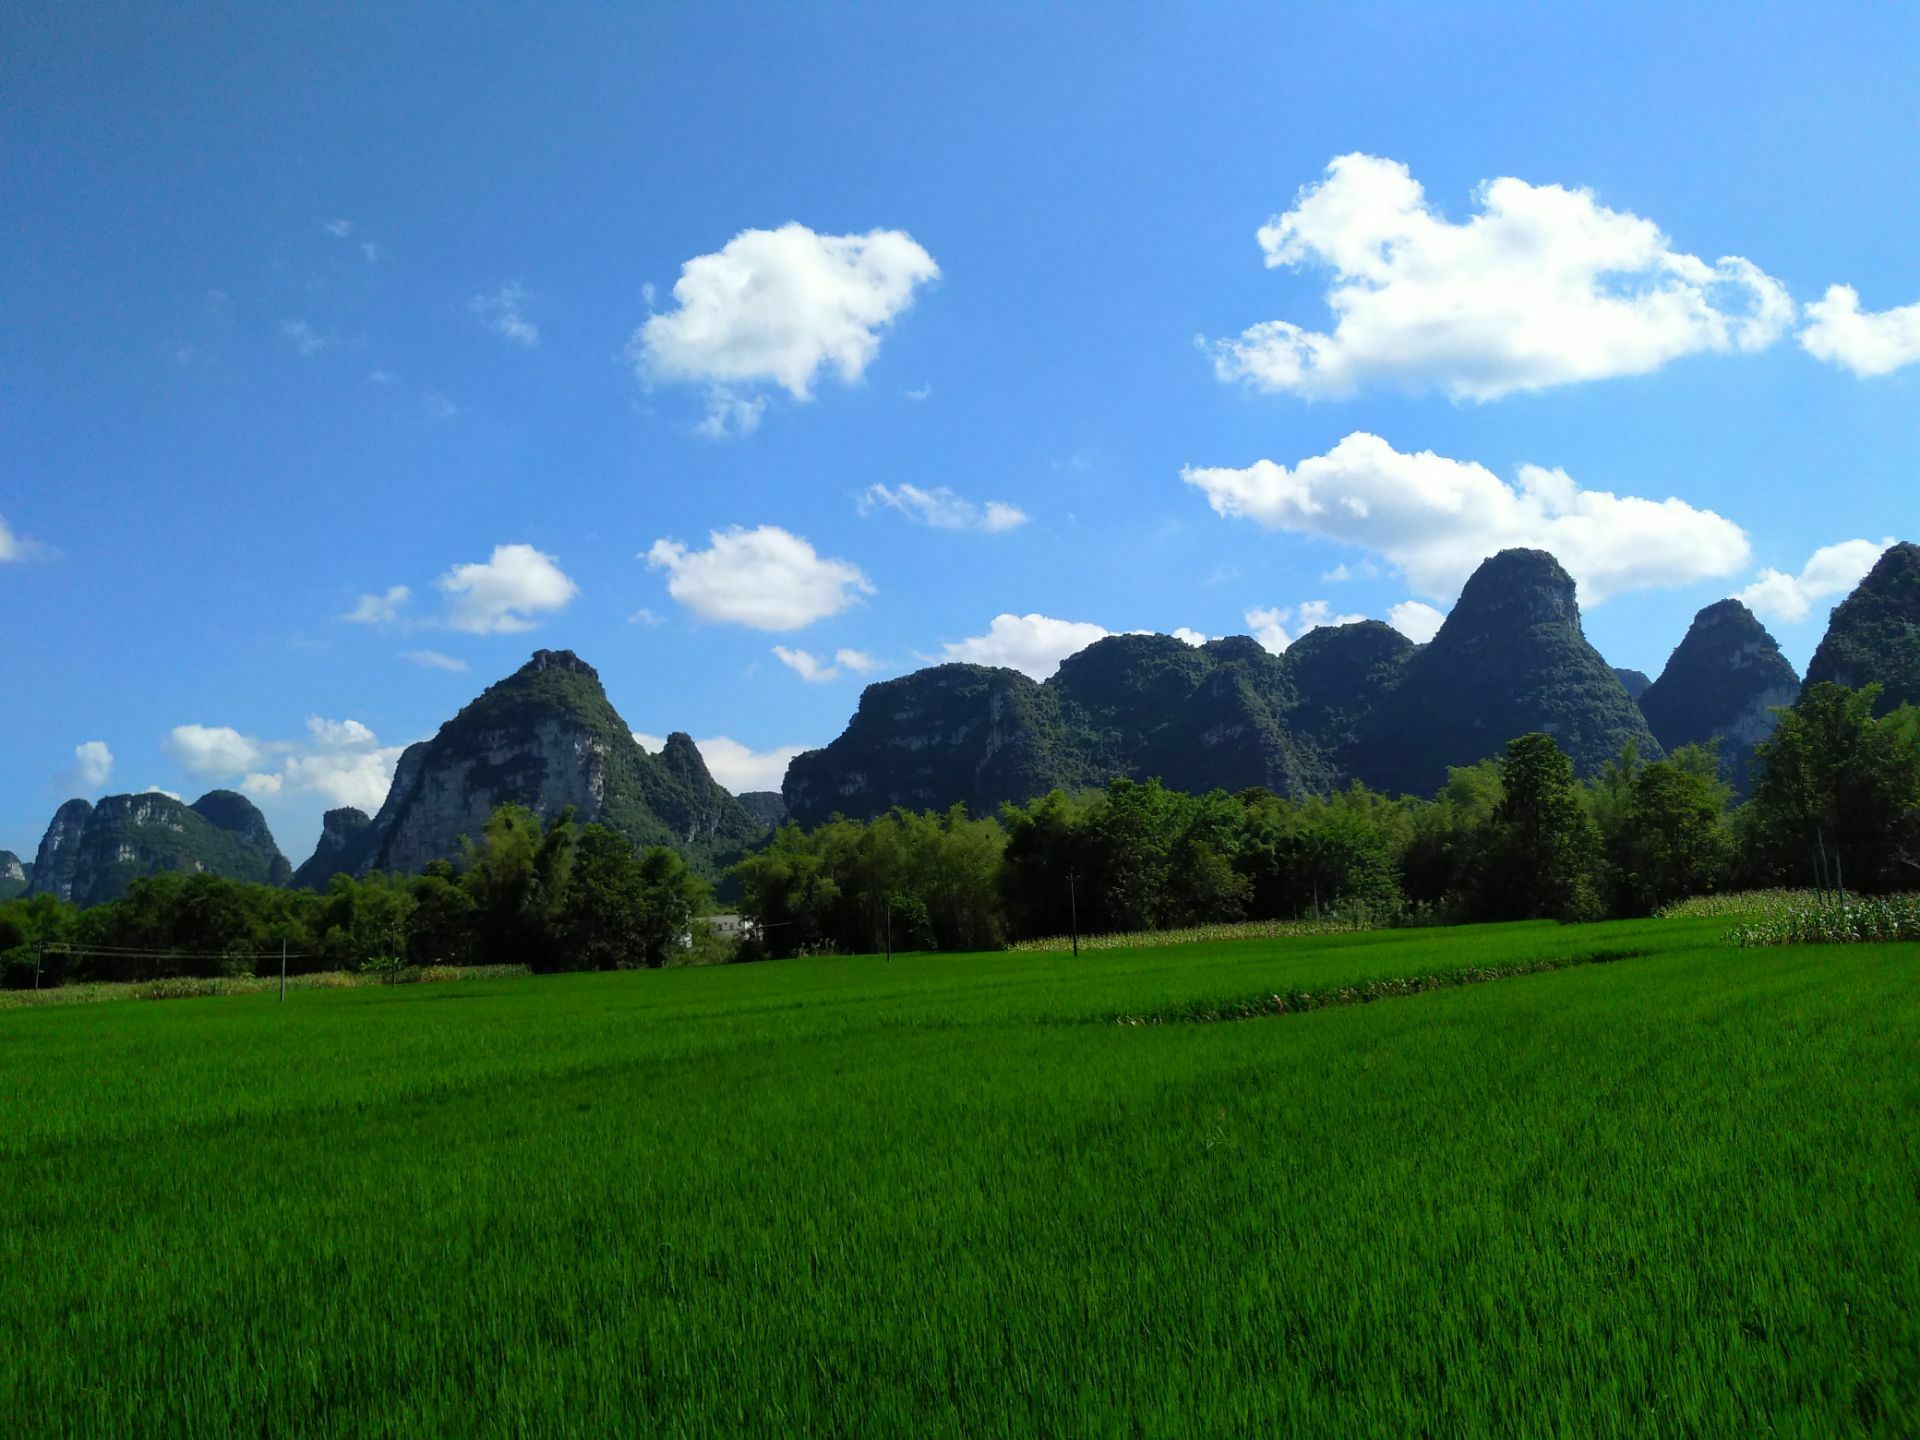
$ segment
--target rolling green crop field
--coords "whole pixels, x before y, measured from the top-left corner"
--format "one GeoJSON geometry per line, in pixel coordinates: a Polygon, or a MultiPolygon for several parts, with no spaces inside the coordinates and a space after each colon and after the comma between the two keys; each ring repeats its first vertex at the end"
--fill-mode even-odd
{"type": "Polygon", "coordinates": [[[447,984],[0,1012],[0,1434],[467,1434],[1843,1436],[1920,1434],[1920,946],[1725,949],[1720,920],[1396,932],[1101,953],[826,959],[740,967],[447,984]]]}

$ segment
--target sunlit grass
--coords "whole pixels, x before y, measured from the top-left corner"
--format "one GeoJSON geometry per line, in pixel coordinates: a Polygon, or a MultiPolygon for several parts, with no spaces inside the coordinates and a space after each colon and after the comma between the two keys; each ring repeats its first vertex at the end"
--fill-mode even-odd
{"type": "Polygon", "coordinates": [[[1098,954],[827,959],[719,969],[472,982],[0,1014],[0,1076],[10,1111],[0,1138],[0,1432],[26,1434],[827,1434],[1832,1435],[1904,1433],[1920,1403],[1920,973],[1912,946],[1734,951],[1709,920],[1392,932],[1098,954]],[[1121,1018],[1217,1019],[1239,1002],[1537,964],[1546,972],[1238,1023],[1115,1025],[1121,1018]]]}

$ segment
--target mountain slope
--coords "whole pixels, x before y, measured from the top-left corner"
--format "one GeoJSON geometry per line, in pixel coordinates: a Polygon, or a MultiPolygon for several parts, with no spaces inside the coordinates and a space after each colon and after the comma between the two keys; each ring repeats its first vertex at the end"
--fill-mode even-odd
{"type": "Polygon", "coordinates": [[[1775,708],[1795,703],[1801,681],[1771,635],[1743,603],[1729,598],[1700,611],[1659,677],[1640,698],[1639,705],[1657,739],[1666,750],[1720,739],[1724,771],[1742,795],[1750,788],[1755,745],[1771,736],[1776,722],[1775,708]]]}
{"type": "Polygon", "coordinates": [[[412,873],[434,860],[458,858],[461,836],[476,836],[498,804],[520,804],[549,819],[570,805],[579,821],[604,823],[640,845],[672,845],[708,871],[764,830],[710,775],[689,739],[676,734],[659,757],[646,754],[606,697],[595,670],[569,651],[542,651],[513,675],[488,688],[421,746],[404,755],[383,813],[371,823],[380,836],[369,868],[412,873]]]}
{"type": "Polygon", "coordinates": [[[945,809],[962,802],[975,814],[991,814],[1004,800],[1022,800],[1058,785],[1075,787],[1089,782],[1092,773],[1065,732],[1057,695],[1016,670],[948,663],[867,686],[844,733],[824,748],[797,755],[788,768],[781,793],[792,819],[810,828],[836,813],[865,818],[894,807],[945,809]]]}
{"type": "Polygon", "coordinates": [[[1920,546],[1903,542],[1888,549],[1849,597],[1834,609],[1828,629],[1809,666],[1805,686],[1830,681],[1855,689],[1878,683],[1884,688],[1877,707],[1882,714],[1902,704],[1920,704],[1920,546]]]}
{"type": "Polygon", "coordinates": [[[1552,735],[1583,776],[1593,774],[1631,741],[1645,758],[1657,758],[1661,749],[1617,674],[1585,639],[1572,579],[1552,556],[1539,550],[1507,550],[1487,560],[1476,570],[1433,641],[1408,657],[1397,685],[1364,727],[1354,768],[1357,778],[1391,793],[1431,794],[1446,780],[1446,769],[1500,754],[1508,739],[1536,731],[1552,735]]]}
{"type": "Polygon", "coordinates": [[[54,894],[84,907],[119,898],[138,877],[168,872],[207,873],[255,883],[284,884],[291,873],[263,817],[251,801],[232,791],[213,791],[191,806],[156,792],[104,797],[96,806],[77,799],[62,805],[43,839],[35,869],[35,892],[54,894]]]}

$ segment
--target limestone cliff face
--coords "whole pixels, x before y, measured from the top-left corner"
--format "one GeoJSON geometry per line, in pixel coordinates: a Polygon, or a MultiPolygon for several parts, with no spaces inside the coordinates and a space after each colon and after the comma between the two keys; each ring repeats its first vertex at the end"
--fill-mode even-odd
{"type": "Polygon", "coordinates": [[[29,870],[12,851],[0,850],[0,900],[15,898],[25,893],[29,885],[29,870]]]}
{"type": "Polygon", "coordinates": [[[32,893],[53,895],[63,901],[72,901],[75,871],[79,860],[80,844],[94,808],[90,801],[77,797],[64,803],[57,811],[41,841],[34,866],[32,893]]]}
{"type": "Polygon", "coordinates": [[[1744,795],[1750,788],[1755,746],[1770,737],[1777,721],[1776,707],[1791,706],[1797,699],[1801,681],[1771,635],[1744,604],[1731,598],[1701,610],[1657,681],[1640,698],[1640,705],[1656,737],[1667,750],[1719,740],[1722,765],[1735,789],[1744,795]]]}
{"type": "Polygon", "coordinates": [[[676,733],[658,758],[642,750],[605,695],[596,670],[568,651],[540,651],[514,675],[494,685],[443,726],[435,738],[404,753],[386,803],[368,828],[376,837],[366,868],[413,873],[435,859],[458,859],[463,836],[476,838],[497,805],[522,804],[548,820],[570,806],[578,823],[604,823],[642,845],[671,844],[698,866],[709,870],[763,830],[732,796],[713,781],[690,738],[676,733]]]}
{"type": "Polygon", "coordinates": [[[207,873],[255,883],[283,884],[291,873],[259,811],[244,797],[229,791],[214,791],[191,806],[159,793],[104,797],[96,806],[79,799],[62,806],[44,838],[34,874],[47,880],[38,888],[85,907],[119,898],[137,878],[166,872],[207,873]]]}
{"type": "Polygon", "coordinates": [[[322,832],[313,855],[294,872],[291,883],[296,887],[311,890],[323,890],[334,874],[357,875],[369,859],[369,841],[377,840],[369,817],[357,808],[343,807],[325,811],[322,832]]]}

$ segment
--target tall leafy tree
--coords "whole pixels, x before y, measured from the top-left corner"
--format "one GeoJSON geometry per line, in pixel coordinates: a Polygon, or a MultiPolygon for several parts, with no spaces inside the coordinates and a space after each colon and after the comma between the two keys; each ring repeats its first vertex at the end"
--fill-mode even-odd
{"type": "Polygon", "coordinates": [[[1908,707],[1877,718],[1878,687],[1853,690],[1826,681],[1812,686],[1796,708],[1783,713],[1771,739],[1757,748],[1760,781],[1740,818],[1749,881],[1850,887],[1868,892],[1920,886],[1920,715],[1908,707]]]}
{"type": "Polygon", "coordinates": [[[1580,797],[1570,760],[1549,735],[1534,733],[1510,741],[1501,764],[1502,799],[1493,816],[1492,833],[1483,858],[1480,891],[1482,912],[1491,918],[1574,918],[1595,916],[1600,909],[1592,878],[1599,849],[1598,833],[1580,797]]]}

